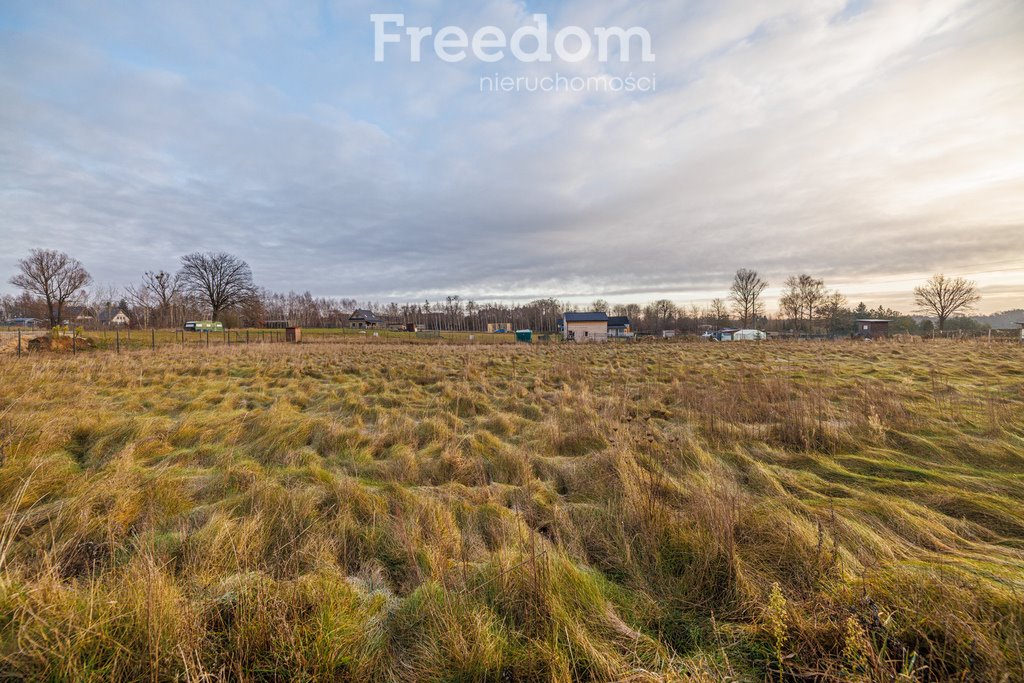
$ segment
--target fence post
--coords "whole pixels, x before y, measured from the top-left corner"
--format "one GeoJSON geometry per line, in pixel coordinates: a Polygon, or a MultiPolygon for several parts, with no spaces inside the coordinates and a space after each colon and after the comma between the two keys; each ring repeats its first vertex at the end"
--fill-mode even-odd
{"type": "Polygon", "coordinates": [[[21,358],[22,352],[22,334],[20,328],[17,332],[17,357],[21,358]]]}
{"type": "Polygon", "coordinates": [[[245,334],[245,342],[247,346],[249,343],[249,331],[250,330],[246,329],[245,334]]]}
{"type": "Polygon", "coordinates": [[[115,330],[115,350],[119,355],[120,347],[120,339],[119,328],[115,330]]]}

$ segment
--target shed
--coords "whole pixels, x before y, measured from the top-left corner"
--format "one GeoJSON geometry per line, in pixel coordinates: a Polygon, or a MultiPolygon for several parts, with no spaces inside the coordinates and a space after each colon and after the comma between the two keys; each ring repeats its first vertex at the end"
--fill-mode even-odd
{"type": "Polygon", "coordinates": [[[563,332],[565,341],[584,342],[604,342],[608,340],[609,332],[609,318],[605,312],[568,312],[563,314],[563,332]]]}
{"type": "Polygon", "coordinates": [[[39,319],[27,317],[11,318],[3,322],[2,325],[6,327],[15,327],[30,328],[43,327],[46,325],[46,321],[39,319]]]}
{"type": "Polygon", "coordinates": [[[741,329],[732,334],[732,341],[761,341],[767,339],[766,333],[762,331],[754,329],[741,329]]]}
{"type": "Polygon", "coordinates": [[[856,329],[855,336],[865,339],[883,339],[889,337],[889,328],[890,320],[882,319],[860,319],[856,321],[856,329]]]}

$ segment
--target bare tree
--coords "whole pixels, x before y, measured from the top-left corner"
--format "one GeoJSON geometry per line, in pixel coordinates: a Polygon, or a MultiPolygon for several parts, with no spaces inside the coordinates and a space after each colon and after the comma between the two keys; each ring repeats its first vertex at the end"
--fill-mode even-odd
{"type": "Polygon", "coordinates": [[[597,299],[590,305],[591,311],[598,312],[609,313],[611,309],[611,306],[607,300],[601,299],[597,299]]]}
{"type": "Polygon", "coordinates": [[[644,309],[643,313],[646,324],[650,330],[654,331],[665,328],[672,324],[678,312],[676,305],[672,301],[665,299],[661,299],[647,305],[644,309]]]}
{"type": "Polygon", "coordinates": [[[182,289],[203,300],[210,307],[212,320],[216,321],[218,316],[222,311],[242,304],[255,297],[257,292],[250,267],[246,262],[231,254],[220,253],[192,253],[181,258],[182,266],[178,276],[182,289]]]}
{"type": "Polygon", "coordinates": [[[853,319],[848,307],[848,302],[845,296],[836,289],[827,294],[818,306],[817,311],[818,318],[826,324],[831,335],[836,336],[842,333],[844,328],[848,327],[853,319]]]}
{"type": "Polygon", "coordinates": [[[786,278],[786,289],[780,299],[780,308],[783,314],[792,320],[799,327],[806,320],[808,332],[813,325],[817,310],[826,297],[825,287],[823,281],[806,274],[786,278]]]}
{"type": "Polygon", "coordinates": [[[729,309],[724,299],[716,298],[712,300],[708,310],[709,316],[714,322],[715,326],[720,329],[729,321],[729,309]]]}
{"type": "Polygon", "coordinates": [[[948,318],[958,313],[972,310],[977,302],[981,299],[976,283],[960,277],[948,278],[942,274],[933,275],[924,285],[915,288],[914,293],[915,302],[919,311],[934,315],[938,320],[939,331],[942,332],[948,318]]]}
{"type": "Polygon", "coordinates": [[[158,325],[167,325],[170,321],[173,308],[182,290],[180,274],[172,274],[162,270],[154,272],[150,271],[145,272],[141,284],[128,287],[126,291],[129,299],[133,304],[144,309],[149,313],[155,313],[156,320],[158,325]]]}
{"type": "Polygon", "coordinates": [[[744,328],[751,326],[755,321],[762,308],[760,300],[761,295],[768,286],[768,282],[759,276],[756,270],[741,269],[736,272],[729,297],[733,304],[734,310],[741,320],[744,328]]]}
{"type": "Polygon", "coordinates": [[[8,281],[28,293],[41,296],[46,303],[51,327],[62,323],[64,305],[81,294],[81,290],[92,281],[91,276],[79,261],[60,251],[33,249],[27,258],[20,260],[18,264],[20,272],[8,281]]]}

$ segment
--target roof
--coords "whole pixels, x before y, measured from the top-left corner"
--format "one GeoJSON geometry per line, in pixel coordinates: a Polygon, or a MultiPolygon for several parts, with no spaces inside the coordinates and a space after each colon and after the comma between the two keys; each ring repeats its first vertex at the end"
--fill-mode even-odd
{"type": "Polygon", "coordinates": [[[628,316],[610,316],[608,320],[609,327],[627,327],[631,325],[631,322],[628,316]]]}
{"type": "Polygon", "coordinates": [[[859,319],[855,321],[858,323],[890,323],[891,321],[887,319],[859,319]]]}
{"type": "Polygon", "coordinates": [[[350,320],[363,320],[372,322],[381,320],[371,311],[363,309],[357,309],[349,317],[350,320]]]}
{"type": "Polygon", "coordinates": [[[112,308],[100,312],[99,317],[100,321],[107,321],[112,320],[120,315],[125,315],[123,316],[128,317],[126,313],[122,309],[118,308],[112,308]]]}
{"type": "Polygon", "coordinates": [[[564,314],[564,320],[567,322],[608,322],[609,318],[606,313],[600,312],[568,312],[564,314]]]}

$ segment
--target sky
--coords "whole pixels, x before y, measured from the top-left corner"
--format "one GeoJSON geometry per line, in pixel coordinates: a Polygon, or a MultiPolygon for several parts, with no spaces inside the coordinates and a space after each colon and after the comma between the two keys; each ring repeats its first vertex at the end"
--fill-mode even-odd
{"type": "Polygon", "coordinates": [[[437,0],[59,2],[3,0],[0,8],[0,292],[22,256],[35,247],[65,250],[83,262],[100,284],[122,286],[138,281],[145,270],[174,270],[181,255],[196,251],[229,251],[247,260],[264,288],[370,300],[422,301],[455,294],[480,301],[548,296],[574,301],[644,302],[665,297],[684,305],[724,295],[736,268],[757,268],[777,290],[788,275],[807,271],[856,300],[911,311],[911,289],[933,272],[967,276],[981,284],[983,312],[1024,307],[1024,4],[1018,0],[607,0],[442,2],[437,0]],[[421,62],[411,62],[409,40],[384,46],[383,61],[375,61],[373,13],[404,13],[406,26],[476,30],[493,24],[509,35],[545,13],[552,36],[566,27],[639,27],[650,32],[654,61],[596,58],[525,63],[508,54],[498,63],[441,60],[427,37],[421,62]],[[652,78],[647,91],[493,92],[480,79],[555,76],[652,78]]]}

